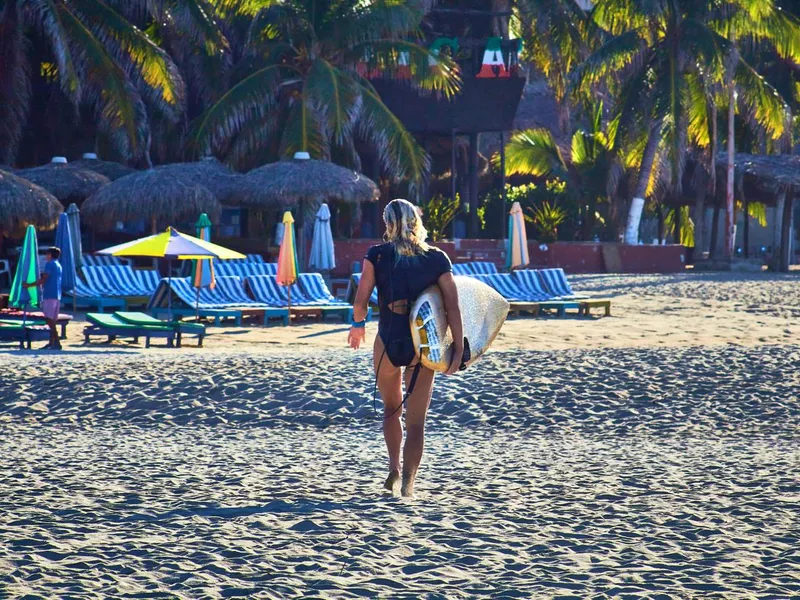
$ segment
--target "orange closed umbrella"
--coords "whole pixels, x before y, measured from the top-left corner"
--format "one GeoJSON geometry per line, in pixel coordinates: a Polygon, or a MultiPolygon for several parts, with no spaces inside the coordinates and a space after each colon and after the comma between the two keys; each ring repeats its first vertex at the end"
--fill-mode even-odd
{"type": "Polygon", "coordinates": [[[299,270],[298,265],[294,226],[294,220],[290,211],[285,211],[282,222],[284,227],[283,238],[281,242],[279,253],[277,274],[276,278],[279,285],[287,286],[288,302],[288,307],[291,312],[291,286],[296,282],[299,270]]]}

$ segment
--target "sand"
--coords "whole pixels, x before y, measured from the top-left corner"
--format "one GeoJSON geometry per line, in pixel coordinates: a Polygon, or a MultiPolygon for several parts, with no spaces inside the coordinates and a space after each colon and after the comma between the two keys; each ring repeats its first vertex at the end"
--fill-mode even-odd
{"type": "Polygon", "coordinates": [[[386,465],[379,418],[373,410],[369,352],[344,350],[341,324],[303,325],[291,328],[213,329],[205,349],[144,349],[124,343],[83,347],[74,333],[60,355],[6,350],[0,358],[0,597],[353,598],[359,597],[436,598],[515,597],[789,598],[800,596],[800,350],[795,322],[800,305],[800,280],[790,276],[695,274],[683,276],[588,276],[575,278],[575,288],[614,295],[614,317],[597,319],[522,319],[509,322],[492,352],[463,375],[438,380],[430,416],[426,451],[413,500],[394,497],[381,490],[386,465]]]}

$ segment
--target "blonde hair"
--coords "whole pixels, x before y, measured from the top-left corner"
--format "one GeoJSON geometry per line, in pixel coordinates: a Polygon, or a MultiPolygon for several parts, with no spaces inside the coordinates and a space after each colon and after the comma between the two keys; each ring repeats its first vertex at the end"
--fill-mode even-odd
{"type": "Polygon", "coordinates": [[[383,216],[386,227],[385,240],[394,245],[398,256],[412,256],[427,252],[431,247],[426,243],[427,231],[423,224],[421,216],[416,206],[403,199],[396,199],[387,204],[383,216]]]}

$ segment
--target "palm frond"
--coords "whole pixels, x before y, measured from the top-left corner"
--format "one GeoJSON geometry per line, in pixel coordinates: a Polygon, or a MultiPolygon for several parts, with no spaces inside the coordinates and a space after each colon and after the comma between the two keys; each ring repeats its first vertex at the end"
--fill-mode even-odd
{"type": "MultiPolygon", "coordinates": [[[[506,146],[506,175],[521,174],[540,176],[545,176],[552,174],[564,176],[568,168],[567,163],[551,132],[545,129],[529,129],[524,131],[514,133],[506,146]]],[[[579,133],[575,133],[576,137],[581,137],[579,133]]],[[[572,143],[575,144],[575,136],[572,143]]]]}
{"type": "Polygon", "coordinates": [[[373,147],[384,170],[396,179],[405,178],[415,184],[420,184],[427,179],[430,167],[430,158],[398,118],[386,107],[373,87],[366,82],[361,82],[362,108],[357,125],[360,137],[372,143],[373,147]]]}
{"type": "Polygon", "coordinates": [[[377,71],[392,75],[402,66],[407,66],[410,74],[410,83],[424,90],[440,92],[449,97],[459,92],[461,85],[461,76],[458,66],[452,58],[444,54],[435,55],[428,49],[410,41],[382,39],[356,45],[349,51],[344,53],[343,66],[356,73],[360,63],[370,71],[377,71]]]}
{"type": "Polygon", "coordinates": [[[283,65],[269,65],[251,74],[229,90],[211,107],[202,114],[193,125],[189,140],[190,147],[196,154],[211,148],[216,148],[237,134],[242,126],[251,119],[262,116],[275,105],[278,88],[281,84],[280,73],[292,70],[283,65]]]}
{"type": "Polygon", "coordinates": [[[284,158],[291,158],[297,151],[305,151],[310,153],[313,159],[330,160],[330,146],[328,142],[329,134],[325,129],[325,123],[308,100],[305,93],[298,98],[294,100],[283,128],[279,152],[280,156],[284,158]]]}
{"type": "Polygon", "coordinates": [[[120,67],[115,63],[102,44],[74,13],[64,5],[60,5],[59,14],[64,30],[75,45],[81,48],[80,60],[83,65],[81,72],[84,81],[87,85],[83,97],[98,107],[101,119],[110,127],[116,127],[126,131],[132,153],[138,152],[142,133],[148,126],[142,119],[142,108],[136,105],[141,102],[130,81],[120,67]]]}
{"type": "Polygon", "coordinates": [[[394,40],[421,39],[420,25],[424,14],[417,3],[394,0],[378,0],[373,2],[365,3],[341,2],[332,4],[330,20],[318,29],[318,36],[329,41],[338,50],[347,50],[359,45],[384,39],[394,40]]]}
{"type": "Polygon", "coordinates": [[[23,126],[27,119],[30,97],[29,65],[26,56],[26,41],[23,35],[23,21],[18,2],[7,2],[0,17],[0,80],[0,163],[13,163],[23,131],[23,126]]]}
{"type": "Polygon", "coordinates": [[[361,106],[361,97],[359,85],[347,74],[337,69],[322,57],[314,61],[305,81],[304,92],[310,102],[324,118],[326,122],[326,128],[330,133],[335,143],[341,145],[351,134],[361,106]]]}
{"type": "Polygon", "coordinates": [[[744,61],[740,60],[736,66],[734,75],[738,93],[742,103],[748,114],[768,134],[774,139],[782,137],[787,129],[791,115],[787,105],[780,95],[769,83],[744,61]]]}
{"type": "Polygon", "coordinates": [[[573,71],[572,78],[576,85],[588,95],[594,86],[610,76],[630,67],[637,71],[646,57],[647,48],[639,30],[634,29],[623,33],[610,39],[594,52],[580,65],[573,71]]]}
{"type": "Polygon", "coordinates": [[[76,8],[74,14],[89,27],[94,37],[99,40],[108,51],[118,48],[121,54],[128,58],[133,65],[135,74],[141,77],[145,84],[156,91],[157,99],[170,112],[178,114],[183,103],[185,90],[181,76],[171,58],[128,20],[100,0],[72,0],[76,8]]]}
{"type": "Polygon", "coordinates": [[[74,101],[79,100],[81,93],[81,81],[76,71],[72,55],[69,38],[63,24],[58,4],[53,0],[30,0],[27,4],[28,9],[32,11],[36,25],[41,28],[42,33],[47,37],[53,51],[58,67],[59,80],[61,88],[68,97],[74,101]]]}

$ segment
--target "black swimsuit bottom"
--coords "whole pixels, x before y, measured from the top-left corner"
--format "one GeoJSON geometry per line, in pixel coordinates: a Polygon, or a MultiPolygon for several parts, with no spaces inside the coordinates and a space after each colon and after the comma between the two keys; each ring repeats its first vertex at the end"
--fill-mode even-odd
{"type": "Polygon", "coordinates": [[[399,314],[389,310],[381,310],[378,334],[384,345],[387,357],[395,367],[404,367],[412,364],[416,356],[410,326],[408,314],[399,314]]]}

